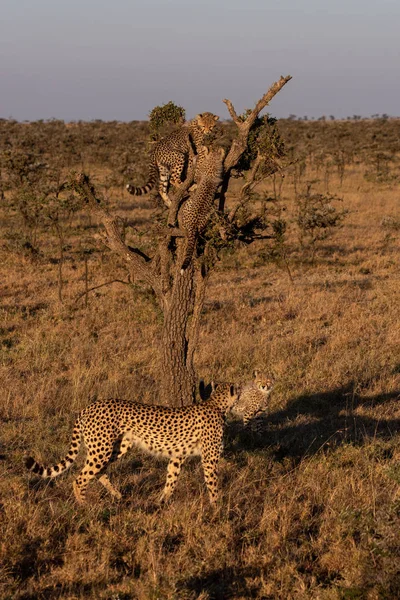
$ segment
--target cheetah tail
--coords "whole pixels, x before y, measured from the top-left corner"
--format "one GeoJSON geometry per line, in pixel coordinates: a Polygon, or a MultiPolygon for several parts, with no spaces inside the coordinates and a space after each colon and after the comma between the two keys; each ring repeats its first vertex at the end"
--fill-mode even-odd
{"type": "Polygon", "coordinates": [[[197,236],[195,232],[188,232],[187,237],[187,243],[184,258],[181,267],[181,273],[182,275],[189,265],[191,261],[195,248],[197,236]]]}
{"type": "Polygon", "coordinates": [[[136,187],[131,184],[126,184],[126,188],[129,193],[133,195],[142,195],[146,194],[152,190],[156,181],[158,177],[158,169],[155,163],[152,162],[149,167],[149,179],[145,186],[140,187],[136,187]]]}
{"type": "Polygon", "coordinates": [[[53,478],[59,475],[68,469],[69,469],[76,459],[81,443],[81,433],[79,421],[76,421],[72,436],[71,446],[66,457],[57,464],[51,467],[44,467],[35,461],[35,459],[31,457],[26,457],[25,462],[26,468],[39,476],[43,478],[53,478]]]}

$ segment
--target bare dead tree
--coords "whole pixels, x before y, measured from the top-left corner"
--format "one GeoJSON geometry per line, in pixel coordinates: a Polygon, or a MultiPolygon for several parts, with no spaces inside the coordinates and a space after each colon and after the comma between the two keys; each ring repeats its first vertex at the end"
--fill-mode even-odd
{"type": "MultiPolygon", "coordinates": [[[[156,230],[157,248],[153,256],[148,256],[138,248],[130,247],[125,243],[116,219],[103,204],[86,174],[79,174],[71,183],[78,195],[85,199],[104,225],[106,236],[106,245],[125,262],[135,280],[140,280],[152,290],[163,312],[163,321],[161,345],[161,361],[160,402],[172,406],[183,406],[191,403],[195,400],[196,378],[194,357],[199,335],[200,317],[204,303],[208,278],[217,260],[218,248],[234,240],[240,240],[248,243],[266,236],[257,233],[257,216],[240,225],[235,222],[236,210],[225,213],[225,198],[232,170],[246,149],[250,130],[259,114],[292,77],[288,76],[280,78],[256,104],[253,110],[244,118],[238,117],[231,100],[224,101],[237,128],[237,136],[233,141],[224,161],[223,179],[219,196],[218,222],[219,242],[212,236],[202,243],[188,268],[181,273],[181,266],[185,250],[185,232],[175,227],[160,227],[156,230]]],[[[190,196],[189,188],[193,181],[193,170],[175,193],[170,195],[171,201],[166,222],[170,225],[175,224],[177,214],[179,219],[179,206],[190,196]]],[[[244,198],[258,167],[258,163],[253,169],[242,192],[244,198]]]]}

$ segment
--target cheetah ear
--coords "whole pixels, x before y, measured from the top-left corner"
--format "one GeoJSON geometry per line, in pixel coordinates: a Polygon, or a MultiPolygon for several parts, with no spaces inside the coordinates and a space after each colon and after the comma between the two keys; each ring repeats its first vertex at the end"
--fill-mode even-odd
{"type": "Polygon", "coordinates": [[[216,388],[216,384],[212,380],[209,385],[205,385],[203,378],[199,382],[199,394],[202,401],[207,400],[215,390],[216,388]]]}
{"type": "Polygon", "coordinates": [[[199,113],[195,118],[195,120],[201,119],[203,118],[203,114],[201,113],[199,113]]]}
{"type": "Polygon", "coordinates": [[[217,121],[219,120],[219,116],[215,115],[214,116],[214,120],[217,121]]]}
{"type": "Polygon", "coordinates": [[[199,394],[201,399],[204,400],[205,388],[204,380],[202,379],[200,379],[199,384],[199,394]]]}
{"type": "Polygon", "coordinates": [[[259,370],[254,370],[253,373],[254,378],[256,378],[258,376],[259,372],[259,370]]]}

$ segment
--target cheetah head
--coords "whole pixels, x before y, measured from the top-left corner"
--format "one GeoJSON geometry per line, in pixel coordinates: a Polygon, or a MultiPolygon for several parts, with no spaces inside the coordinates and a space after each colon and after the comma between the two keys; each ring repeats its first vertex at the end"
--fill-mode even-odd
{"type": "Polygon", "coordinates": [[[269,395],[273,388],[275,383],[273,379],[261,371],[255,370],[254,373],[254,383],[257,388],[265,395],[269,395]]]}
{"type": "Polygon", "coordinates": [[[212,392],[210,397],[210,401],[219,406],[223,413],[228,413],[237,401],[239,396],[240,391],[237,385],[232,383],[216,383],[212,382],[212,392]]]}
{"type": "Polygon", "coordinates": [[[218,116],[213,114],[214,113],[207,112],[201,113],[194,118],[198,125],[202,129],[205,134],[210,133],[215,126],[219,118],[218,116]]]}

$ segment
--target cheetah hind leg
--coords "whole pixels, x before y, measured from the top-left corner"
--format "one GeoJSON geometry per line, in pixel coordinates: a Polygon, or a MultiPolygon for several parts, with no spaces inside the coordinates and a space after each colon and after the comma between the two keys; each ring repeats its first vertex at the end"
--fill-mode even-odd
{"type": "Polygon", "coordinates": [[[164,202],[168,208],[171,206],[171,201],[167,193],[168,188],[170,179],[170,171],[168,167],[164,165],[159,165],[159,193],[164,202]]]}
{"type": "Polygon", "coordinates": [[[162,493],[159,498],[159,504],[163,504],[167,502],[171,496],[175,488],[176,484],[183,462],[184,462],[184,458],[174,458],[169,461],[167,469],[167,476],[165,485],[162,493]]]}
{"type": "Polygon", "coordinates": [[[202,464],[205,481],[208,491],[211,505],[216,506],[219,495],[218,474],[218,465],[220,454],[220,448],[216,445],[203,450],[202,460],[202,464]]]}
{"type": "Polygon", "coordinates": [[[77,481],[74,481],[73,484],[73,490],[75,498],[78,504],[83,505],[85,501],[84,496],[85,495],[82,495],[80,486],[78,485],[77,481]]]}
{"type": "Polygon", "coordinates": [[[179,188],[183,182],[182,177],[184,173],[185,169],[186,158],[184,153],[175,152],[169,156],[169,165],[163,164],[159,164],[159,193],[167,207],[170,208],[172,203],[168,195],[168,191],[169,187],[179,188]]]}
{"type": "Polygon", "coordinates": [[[112,496],[118,500],[119,500],[123,497],[122,496],[119,490],[112,484],[107,475],[108,474],[102,474],[98,479],[98,480],[112,496]]]}
{"type": "MultiPolygon", "coordinates": [[[[122,438],[120,442],[119,446],[114,447],[112,454],[108,462],[110,464],[120,459],[132,447],[133,443],[129,436],[125,434],[122,438]]],[[[108,475],[100,472],[99,475],[98,480],[112,496],[119,500],[122,498],[122,495],[118,489],[113,485],[109,479],[108,475]]]]}
{"type": "Polygon", "coordinates": [[[83,504],[85,501],[86,490],[89,482],[100,474],[104,469],[108,463],[112,455],[113,448],[111,446],[104,451],[104,455],[100,462],[94,453],[88,453],[85,464],[81,472],[73,484],[73,489],[76,500],[79,504],[83,504]]]}

